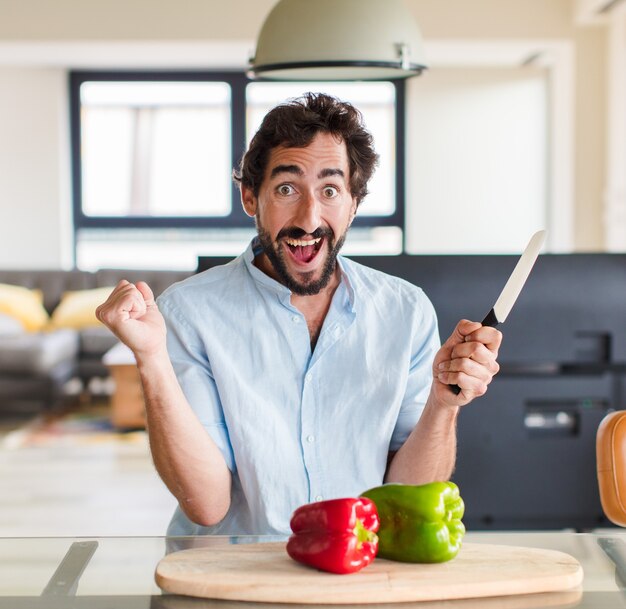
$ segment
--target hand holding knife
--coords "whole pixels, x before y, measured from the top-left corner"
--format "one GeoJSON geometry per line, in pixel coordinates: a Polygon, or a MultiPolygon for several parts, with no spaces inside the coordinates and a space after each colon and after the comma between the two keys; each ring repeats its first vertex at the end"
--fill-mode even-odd
{"type": "MultiPolygon", "coordinates": [[[[495,327],[499,324],[505,321],[520,293],[534,265],[545,240],[546,230],[540,230],[532,236],[524,252],[520,258],[492,309],[488,313],[481,323],[485,326],[495,327]]],[[[458,395],[462,389],[457,385],[450,385],[452,391],[458,395]]]]}

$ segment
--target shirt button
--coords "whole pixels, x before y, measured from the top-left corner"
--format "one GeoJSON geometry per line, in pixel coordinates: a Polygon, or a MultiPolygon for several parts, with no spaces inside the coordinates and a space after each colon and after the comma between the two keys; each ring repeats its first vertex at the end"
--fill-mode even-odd
{"type": "Polygon", "coordinates": [[[308,435],[306,439],[308,441],[306,442],[313,443],[315,439],[316,438],[312,435],[308,435]]]}
{"type": "Polygon", "coordinates": [[[297,323],[299,323],[300,319],[300,317],[296,315],[293,315],[291,319],[292,319],[292,322],[297,323]]]}
{"type": "Polygon", "coordinates": [[[323,499],[324,498],[320,495],[318,495],[315,497],[315,501],[322,501],[323,499]]]}
{"type": "Polygon", "coordinates": [[[311,373],[307,373],[305,377],[305,382],[309,383],[311,381],[312,377],[311,373]]]}

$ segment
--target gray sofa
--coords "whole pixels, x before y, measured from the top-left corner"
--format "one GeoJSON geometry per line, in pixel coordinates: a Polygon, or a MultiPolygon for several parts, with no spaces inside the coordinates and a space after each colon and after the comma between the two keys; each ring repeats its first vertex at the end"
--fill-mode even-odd
{"type": "MultiPolygon", "coordinates": [[[[83,392],[88,391],[93,380],[108,378],[108,372],[102,361],[102,356],[118,341],[105,326],[76,329],[61,328],[52,331],[9,333],[0,335],[0,417],[28,416],[61,408],[66,403],[69,384],[80,387],[83,392]]],[[[93,272],[78,270],[0,270],[0,283],[42,290],[45,310],[52,314],[65,292],[113,286],[122,278],[135,282],[141,280],[147,281],[157,296],[169,285],[193,273],[186,271],[165,271],[104,269],[93,272]]]]}

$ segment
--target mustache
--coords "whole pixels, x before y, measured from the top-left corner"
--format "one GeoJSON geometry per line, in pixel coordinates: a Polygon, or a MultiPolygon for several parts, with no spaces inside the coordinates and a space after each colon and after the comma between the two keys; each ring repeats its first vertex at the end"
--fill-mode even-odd
{"type": "MultiPolygon", "coordinates": [[[[300,228],[295,226],[283,228],[277,235],[276,240],[279,240],[283,238],[298,239],[310,234],[300,228]]],[[[333,232],[329,227],[319,227],[309,235],[314,239],[324,237],[331,239],[335,236],[333,232]]]]}

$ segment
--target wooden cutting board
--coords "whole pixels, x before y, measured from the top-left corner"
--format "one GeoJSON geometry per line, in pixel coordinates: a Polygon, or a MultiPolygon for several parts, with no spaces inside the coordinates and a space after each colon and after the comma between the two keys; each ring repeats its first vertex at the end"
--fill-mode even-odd
{"type": "Polygon", "coordinates": [[[286,553],[285,543],[246,544],[185,550],[168,555],[159,562],[155,576],[156,582],[165,592],[207,598],[275,603],[330,604],[383,603],[446,600],[550,592],[572,588],[579,585],[583,578],[582,566],[572,556],[558,551],[501,545],[465,544],[454,560],[439,564],[417,564],[401,563],[377,558],[371,565],[354,574],[340,575],[319,571],[293,561],[286,553]]]}

